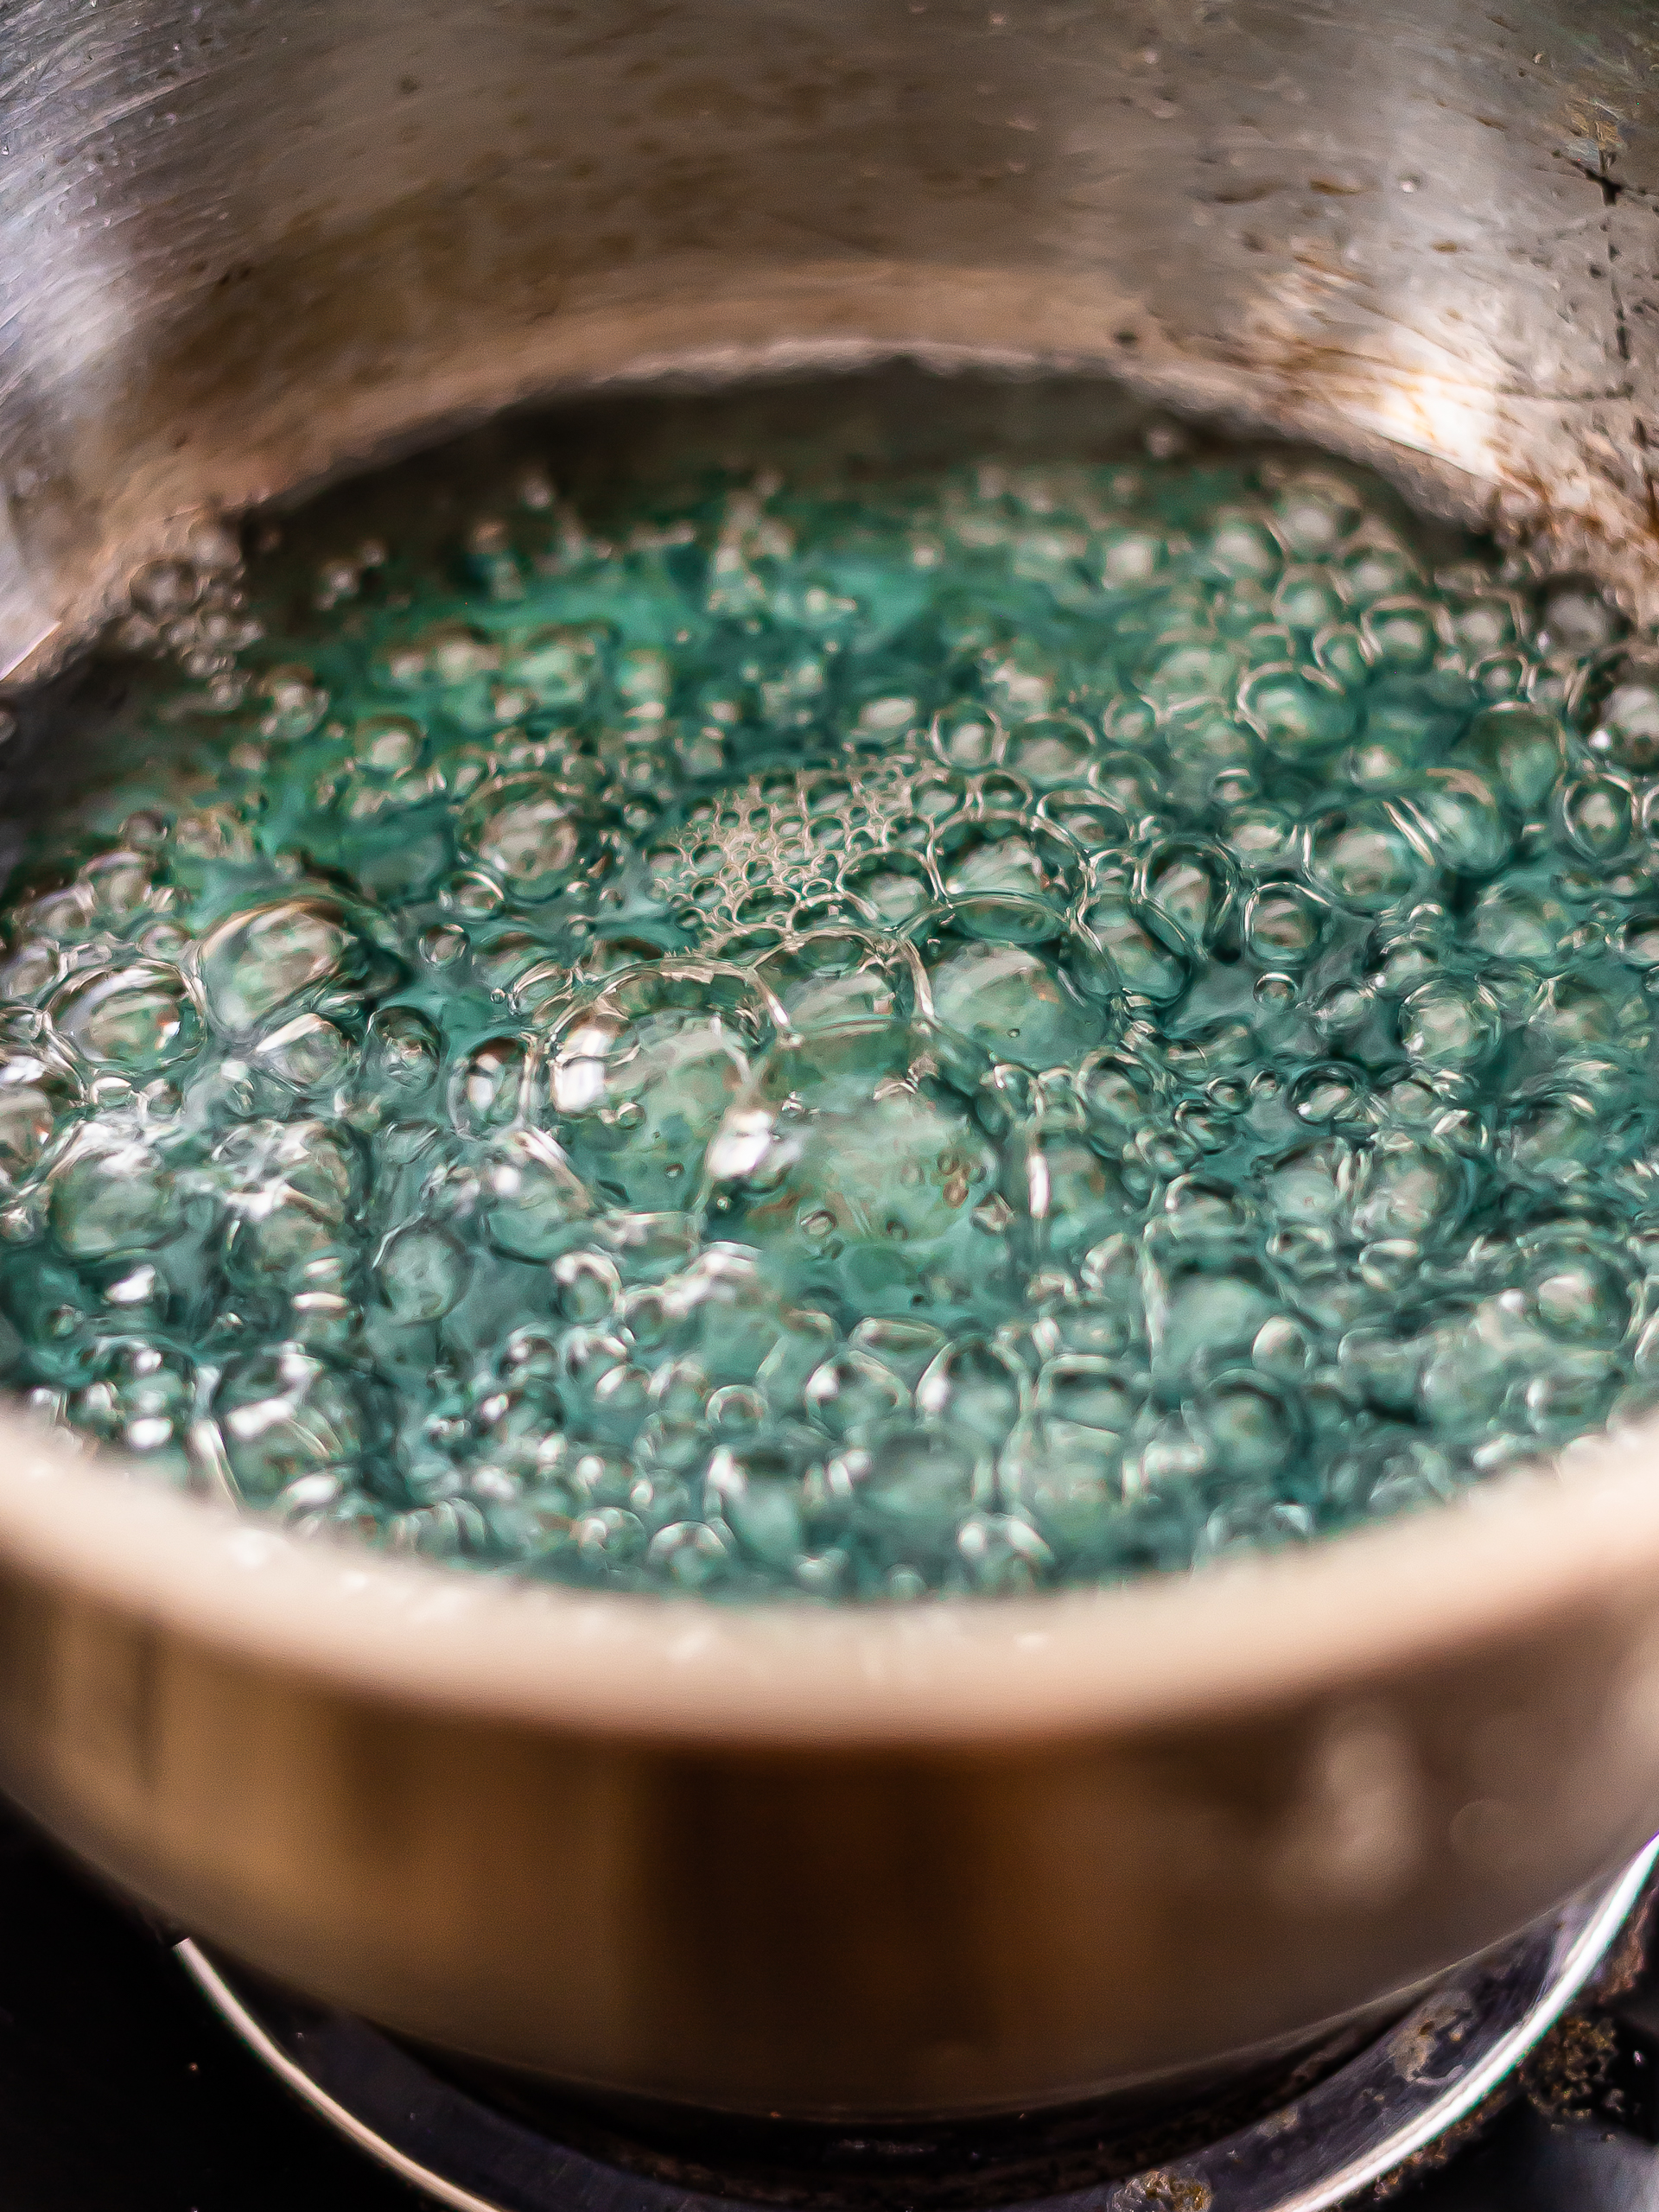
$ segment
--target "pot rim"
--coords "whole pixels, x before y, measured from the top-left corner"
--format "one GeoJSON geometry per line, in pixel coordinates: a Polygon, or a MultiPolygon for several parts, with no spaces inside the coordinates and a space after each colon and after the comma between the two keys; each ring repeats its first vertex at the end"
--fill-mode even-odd
{"type": "Polygon", "coordinates": [[[433,1562],[391,1560],[346,1540],[307,1540],[213,1502],[118,1479],[118,1457],[96,1464],[23,1415],[0,1412],[0,1566],[67,1599],[170,1630],[230,1662],[290,1670],[346,1696],[544,1731],[740,1746],[1015,1745],[1209,1720],[1287,1696],[1319,1696],[1445,1660],[1504,1636],[1522,1637],[1565,1612],[1601,1613],[1659,1586],[1659,1422],[1577,1445],[1554,1465],[1521,1471],[1399,1522],[1325,1538],[1306,1548],[1101,1590],[824,1608],[524,1586],[433,1562]]]}

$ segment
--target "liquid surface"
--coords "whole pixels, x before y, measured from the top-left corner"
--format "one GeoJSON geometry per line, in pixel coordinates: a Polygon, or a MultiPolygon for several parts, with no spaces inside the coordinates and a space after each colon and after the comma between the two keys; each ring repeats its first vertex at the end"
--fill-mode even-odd
{"type": "Polygon", "coordinates": [[[1332,467],[1147,458],[1131,467],[975,467],[831,491],[734,473],[594,525],[532,474],[436,559],[353,542],[302,579],[238,569],[232,547],[143,577],[124,639],[171,671],[134,693],[111,774],[43,829],[13,882],[0,993],[0,1286],[12,1383],[69,1428],[299,1527],[582,1585],[829,1600],[1108,1581],[1313,1535],[1418,1505],[1648,1404],[1659,1360],[1659,1128],[1651,1067],[1659,906],[1649,824],[1659,743],[1659,669],[1590,588],[1472,559],[1446,570],[1388,496],[1332,467]]]}

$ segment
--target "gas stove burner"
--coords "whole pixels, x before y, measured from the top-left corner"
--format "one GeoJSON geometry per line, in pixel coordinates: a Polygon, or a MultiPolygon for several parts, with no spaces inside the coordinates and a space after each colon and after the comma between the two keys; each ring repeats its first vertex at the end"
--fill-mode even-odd
{"type": "MultiPolygon", "coordinates": [[[[398,2175],[457,2212],[735,2212],[764,2206],[889,2208],[921,2202],[1045,2212],[1324,2212],[1432,2152],[1489,2101],[1595,1975],[1642,1896],[1659,1853],[1658,1839],[1613,1881],[1593,1886],[1496,1952],[1448,1975],[1402,2019],[1289,2101],[1173,2159],[1077,2184],[1077,2117],[1044,2184],[1045,2120],[1025,2122],[1024,2187],[1007,2185],[1008,2122],[1000,2123],[1001,2167],[963,2126],[906,2139],[892,2131],[886,2146],[911,2173],[837,2182],[823,2145],[810,2170],[775,2157],[757,2168],[752,2139],[721,2172],[720,2122],[705,2122],[690,2153],[586,2125],[559,2133],[533,2123],[534,2094],[479,2070],[462,2075],[353,2018],[314,2007],[182,1940],[176,1955],[201,1990],[250,2048],[322,2118],[398,2175]]],[[[844,2138],[837,2148],[865,2152],[868,2141],[844,2138]]],[[[802,2130],[782,2135],[798,2152],[802,2130]]]]}

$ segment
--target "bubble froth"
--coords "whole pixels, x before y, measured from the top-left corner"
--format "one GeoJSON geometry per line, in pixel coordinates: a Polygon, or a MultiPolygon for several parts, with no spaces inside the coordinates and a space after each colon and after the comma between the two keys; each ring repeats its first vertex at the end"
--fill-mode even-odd
{"type": "Polygon", "coordinates": [[[308,615],[231,564],[146,573],[124,642],[181,654],[185,673],[152,685],[134,766],[40,837],[10,895],[0,985],[0,1351],[34,1403],[184,1486],[228,1492],[297,1528],[592,1586],[817,1601],[1015,1591],[1182,1567],[1408,1510],[1617,1416],[1659,1371],[1659,1113],[1652,1104],[1659,664],[1581,579],[1527,587],[1491,561],[1440,575],[1381,495],[1331,470],[1244,460],[1046,471],[1004,465],[864,486],[856,502],[728,474],[669,518],[641,508],[603,539],[556,498],[479,520],[459,571],[394,547],[326,563],[308,615]],[[201,723],[183,756],[152,735],[201,723]]]}

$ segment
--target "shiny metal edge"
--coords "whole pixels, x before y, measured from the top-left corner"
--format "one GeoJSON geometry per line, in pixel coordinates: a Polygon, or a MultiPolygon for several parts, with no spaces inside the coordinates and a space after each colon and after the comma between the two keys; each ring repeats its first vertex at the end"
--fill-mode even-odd
{"type": "Polygon", "coordinates": [[[223,2019],[260,2061],[324,2120],[370,2156],[435,2201],[455,2209],[455,2212],[506,2212],[506,2209],[454,2184],[408,2154],[331,2094],[283,2048],[276,2033],[264,2025],[196,1943],[185,1938],[174,1946],[175,1956],[223,2019]]]}
{"type": "MultiPolygon", "coordinates": [[[[1584,1990],[1638,1902],[1659,1857],[1657,1837],[1611,1882],[1580,1893],[1547,1922],[1489,1956],[1449,1975],[1391,2031],[1310,2092],[1295,2107],[1166,2169],[1171,2181],[1202,2180],[1215,2212],[1328,2212],[1409,2163],[1479,2107],[1528,2056],[1584,1990]],[[1264,2169],[1277,2185],[1270,2195],[1253,2184],[1264,2169]],[[1450,2075],[1436,2076],[1427,2070],[1431,2057],[1448,2063],[1450,2075]],[[1332,2141],[1350,2139],[1333,2171],[1332,2141]],[[1413,2101],[1411,2089],[1439,2092],[1413,2101]],[[1463,2022],[1473,2013],[1473,2031],[1465,2035],[1463,2022]]],[[[1133,2196],[1112,2203],[1111,2212],[1128,2212],[1133,2196]]]]}
{"type": "MultiPolygon", "coordinates": [[[[1025,2212],[1141,2212],[1152,2203],[1190,2202],[1214,2212],[1328,2212],[1409,2163],[1480,2107],[1529,2055],[1587,1985],[1637,1904],[1659,1858],[1657,1837],[1616,1878],[1583,1892],[1500,1949],[1449,1974],[1395,2027],[1289,2107],[1168,2166],[1029,2203],[1025,2212]]],[[[196,1942],[186,1938],[175,1947],[181,1966],[242,2042],[321,2118],[383,2165],[454,2212],[690,2212],[740,2207],[746,2200],[700,2195],[552,2143],[453,2087],[375,2029],[340,2014],[321,2014],[315,2027],[262,2012],[196,1942]]]]}

